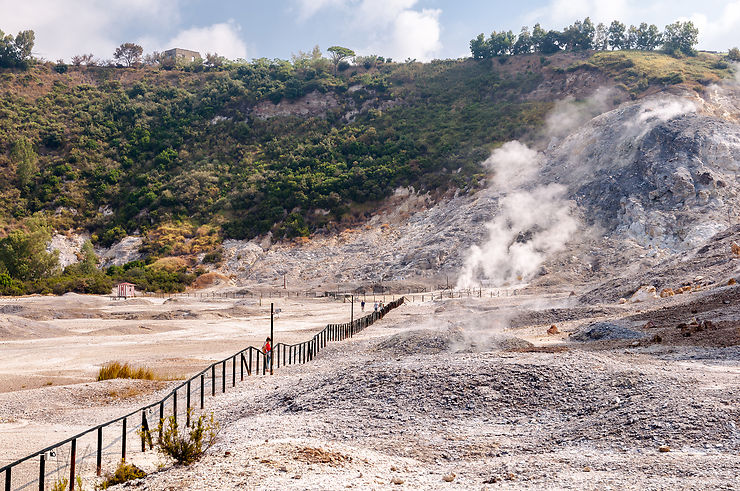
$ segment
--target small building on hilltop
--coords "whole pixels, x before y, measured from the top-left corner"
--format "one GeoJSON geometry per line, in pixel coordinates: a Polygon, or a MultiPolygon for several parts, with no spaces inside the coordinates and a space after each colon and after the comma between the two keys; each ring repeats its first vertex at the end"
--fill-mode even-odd
{"type": "Polygon", "coordinates": [[[167,63],[176,64],[179,62],[186,63],[191,63],[197,60],[202,58],[199,52],[194,51],[185,49],[178,48],[175,48],[164,51],[162,54],[162,60],[167,63]]]}
{"type": "Polygon", "coordinates": [[[117,285],[117,296],[122,298],[135,297],[135,285],[131,283],[123,282],[117,285]]]}

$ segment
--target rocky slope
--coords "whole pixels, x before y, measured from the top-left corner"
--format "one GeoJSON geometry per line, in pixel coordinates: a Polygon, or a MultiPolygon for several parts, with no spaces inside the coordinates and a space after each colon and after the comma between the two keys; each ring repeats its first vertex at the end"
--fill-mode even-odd
{"type": "MultiPolygon", "coordinates": [[[[550,257],[534,276],[541,284],[549,278],[553,281],[588,281],[624,272],[626,265],[633,264],[632,274],[698,248],[708,240],[737,222],[740,161],[740,127],[736,122],[737,109],[727,102],[734,100],[738,90],[734,86],[713,87],[701,97],[694,92],[659,93],[639,101],[628,102],[590,118],[593,107],[573,102],[569,110],[587,114],[586,122],[569,128],[567,118],[550,122],[553,128],[538,145],[543,148],[540,170],[515,191],[529,193],[536,201],[538,188],[555,184],[566,187],[561,200],[571,206],[580,228],[570,239],[563,251],[550,257]]],[[[316,235],[299,243],[226,241],[226,260],[221,270],[243,283],[281,281],[283,273],[293,283],[307,281],[346,286],[391,281],[428,282],[442,284],[457,277],[471,245],[483,242],[488,234],[487,226],[500,211],[501,201],[513,191],[496,184],[494,179],[488,188],[471,196],[454,195],[433,203],[430,197],[401,189],[363,228],[348,230],[336,236],[316,235]]],[[[521,229],[515,242],[527,242],[534,229],[521,229]]]]}

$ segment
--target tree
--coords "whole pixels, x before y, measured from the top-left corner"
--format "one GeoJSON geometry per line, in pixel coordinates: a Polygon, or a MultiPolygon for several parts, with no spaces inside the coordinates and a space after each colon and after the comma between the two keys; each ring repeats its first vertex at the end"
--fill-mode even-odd
{"type": "Polygon", "coordinates": [[[91,54],[87,54],[77,55],[73,56],[71,61],[74,66],[79,66],[83,65],[88,66],[94,66],[95,64],[94,59],[94,55],[90,53],[91,54]]]}
{"type": "Polygon", "coordinates": [[[596,27],[595,31],[593,44],[594,44],[593,48],[602,51],[607,50],[608,46],[608,30],[603,23],[599,23],[596,27]]]}
{"type": "Polygon", "coordinates": [[[626,28],[624,24],[616,20],[614,20],[611,24],[608,30],[608,43],[612,50],[619,49],[623,49],[627,39],[625,34],[626,28]]]}
{"type": "Polygon", "coordinates": [[[226,62],[226,58],[215,53],[206,53],[206,59],[204,64],[207,68],[212,69],[219,68],[224,66],[226,62]]]}
{"type": "Polygon", "coordinates": [[[740,50],[738,47],[734,47],[730,49],[729,48],[727,58],[732,61],[740,61],[740,50]]]}
{"type": "Polygon", "coordinates": [[[629,29],[627,31],[626,39],[623,46],[623,49],[636,49],[637,39],[638,34],[637,29],[634,25],[630,25],[629,29]]]}
{"type": "Polygon", "coordinates": [[[540,51],[544,54],[553,54],[559,51],[563,48],[563,36],[561,32],[553,30],[549,30],[544,36],[540,44],[540,51]]]}
{"type": "Polygon", "coordinates": [[[517,37],[513,47],[513,54],[526,54],[531,52],[533,47],[532,36],[530,35],[528,27],[524,26],[517,37]]]}
{"type": "Polygon", "coordinates": [[[142,63],[146,66],[156,66],[162,64],[162,56],[160,52],[154,51],[148,54],[143,57],[142,63]]]}
{"type": "Polygon", "coordinates": [[[568,49],[576,51],[585,50],[590,50],[593,46],[595,27],[588,16],[583,22],[577,21],[566,29],[562,34],[562,42],[566,45],[568,49]]]}
{"type": "Polygon", "coordinates": [[[535,52],[542,52],[542,44],[545,37],[546,33],[539,23],[536,23],[532,31],[532,42],[533,48],[535,52]]]}
{"type": "Polygon", "coordinates": [[[681,54],[692,56],[696,55],[695,45],[698,43],[698,30],[691,21],[684,22],[678,21],[666,26],[663,35],[663,47],[666,53],[674,55],[681,54]]]}
{"type": "Polygon", "coordinates": [[[80,271],[84,274],[88,275],[92,274],[96,272],[99,259],[95,253],[93,246],[90,240],[87,240],[83,245],[81,252],[82,256],[82,260],[80,264],[80,271]]]}
{"type": "Polygon", "coordinates": [[[12,278],[22,281],[29,281],[47,277],[58,272],[58,251],[49,252],[45,249],[51,238],[51,229],[42,218],[33,217],[29,222],[29,233],[17,230],[10,233],[0,241],[0,268],[6,271],[12,278]]]}
{"type": "Polygon", "coordinates": [[[655,24],[649,25],[643,21],[636,31],[636,36],[635,49],[650,51],[656,49],[662,42],[662,35],[655,24]]]}
{"type": "Polygon", "coordinates": [[[475,38],[470,41],[470,48],[473,59],[478,59],[478,60],[490,57],[488,46],[488,44],[483,33],[481,33],[475,38]]]}
{"type": "Polygon", "coordinates": [[[27,68],[28,64],[32,57],[32,51],[35,39],[35,34],[33,30],[20,31],[14,39],[12,35],[7,35],[0,29],[0,67],[19,68],[27,68]]]}
{"type": "Polygon", "coordinates": [[[121,61],[128,67],[130,67],[140,63],[143,50],[141,46],[134,43],[123,43],[114,51],[114,60],[121,61]]]}
{"type": "Polygon", "coordinates": [[[490,53],[493,56],[502,56],[511,54],[514,43],[514,36],[512,31],[504,32],[499,32],[493,31],[488,41],[490,53]]]}
{"type": "Polygon", "coordinates": [[[331,60],[333,64],[335,73],[336,73],[339,63],[355,56],[355,52],[351,49],[339,46],[331,46],[327,51],[331,53],[331,60]]]}
{"type": "Polygon", "coordinates": [[[32,177],[38,170],[37,164],[38,157],[30,141],[25,137],[21,137],[13,143],[10,156],[12,161],[16,166],[16,174],[19,186],[24,189],[30,182],[32,177]]]}
{"type": "Polygon", "coordinates": [[[18,33],[15,39],[15,44],[19,59],[22,62],[26,62],[31,59],[33,46],[35,41],[35,34],[33,30],[27,30],[18,33]]]}

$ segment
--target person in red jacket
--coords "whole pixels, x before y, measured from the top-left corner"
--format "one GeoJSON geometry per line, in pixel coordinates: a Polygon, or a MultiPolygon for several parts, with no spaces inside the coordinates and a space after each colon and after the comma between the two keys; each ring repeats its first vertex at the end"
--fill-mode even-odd
{"type": "Polygon", "coordinates": [[[265,367],[265,372],[269,368],[270,373],[273,374],[272,357],[272,353],[271,338],[267,337],[265,342],[262,347],[262,351],[264,355],[265,367]]]}

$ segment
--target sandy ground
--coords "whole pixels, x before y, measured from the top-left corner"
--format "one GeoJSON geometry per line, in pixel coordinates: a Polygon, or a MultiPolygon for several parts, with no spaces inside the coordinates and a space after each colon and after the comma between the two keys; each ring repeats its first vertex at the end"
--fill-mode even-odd
{"type": "MultiPolygon", "coordinates": [[[[189,467],[174,467],[163,457],[150,452],[129,458],[151,475],[130,485],[146,490],[235,489],[737,489],[740,464],[740,300],[737,288],[726,287],[636,304],[583,305],[571,294],[539,294],[510,297],[449,299],[408,303],[351,340],[331,344],[307,365],[280,368],[273,377],[251,377],[208,402],[207,409],[222,425],[217,441],[201,461],[189,467]],[[573,340],[595,323],[611,323],[617,335],[623,327],[638,338],[619,336],[583,341],[573,340]],[[690,328],[694,317],[714,323],[690,328]],[[546,334],[554,323],[559,333],[546,334]]],[[[22,449],[17,436],[38,433],[57,440],[79,421],[105,419],[154,397],[160,388],[153,382],[112,381],[0,393],[5,423],[0,423],[0,448],[22,449]],[[104,394],[138,387],[143,393],[121,401],[104,394]],[[39,408],[51,396],[60,399],[52,412],[39,408]]],[[[258,311],[249,335],[238,331],[234,324],[249,325],[247,320],[164,321],[157,333],[100,336],[107,355],[120,352],[113,339],[145,361],[141,353],[157,353],[159,336],[163,347],[178,350],[204,362],[232,353],[235,341],[258,342],[265,315],[258,311]],[[210,335],[216,331],[231,339],[231,348],[210,335]],[[121,338],[142,341],[142,347],[121,342],[121,338]]],[[[347,312],[347,304],[301,300],[283,312],[284,337],[309,338],[311,332],[347,312]]],[[[58,339],[70,347],[83,338],[88,326],[58,339]]],[[[228,310],[230,301],[205,304],[203,310],[228,310]]],[[[95,361],[76,364],[81,377],[95,361]]],[[[144,307],[147,316],[171,304],[144,307]]],[[[26,339],[6,342],[24,344],[31,353],[35,345],[26,339]]]]}
{"type": "Polygon", "coordinates": [[[141,405],[174,382],[95,381],[100,365],[115,360],[149,368],[164,379],[182,379],[247,346],[260,346],[270,331],[270,301],[281,312],[274,321],[276,342],[293,343],[307,339],[330,323],[347,322],[350,316],[350,304],[330,299],[298,298],[263,299],[261,307],[259,299],[139,298],[113,301],[109,297],[66,295],[61,297],[32,297],[0,300],[0,357],[0,463],[5,463],[141,405]]]}

